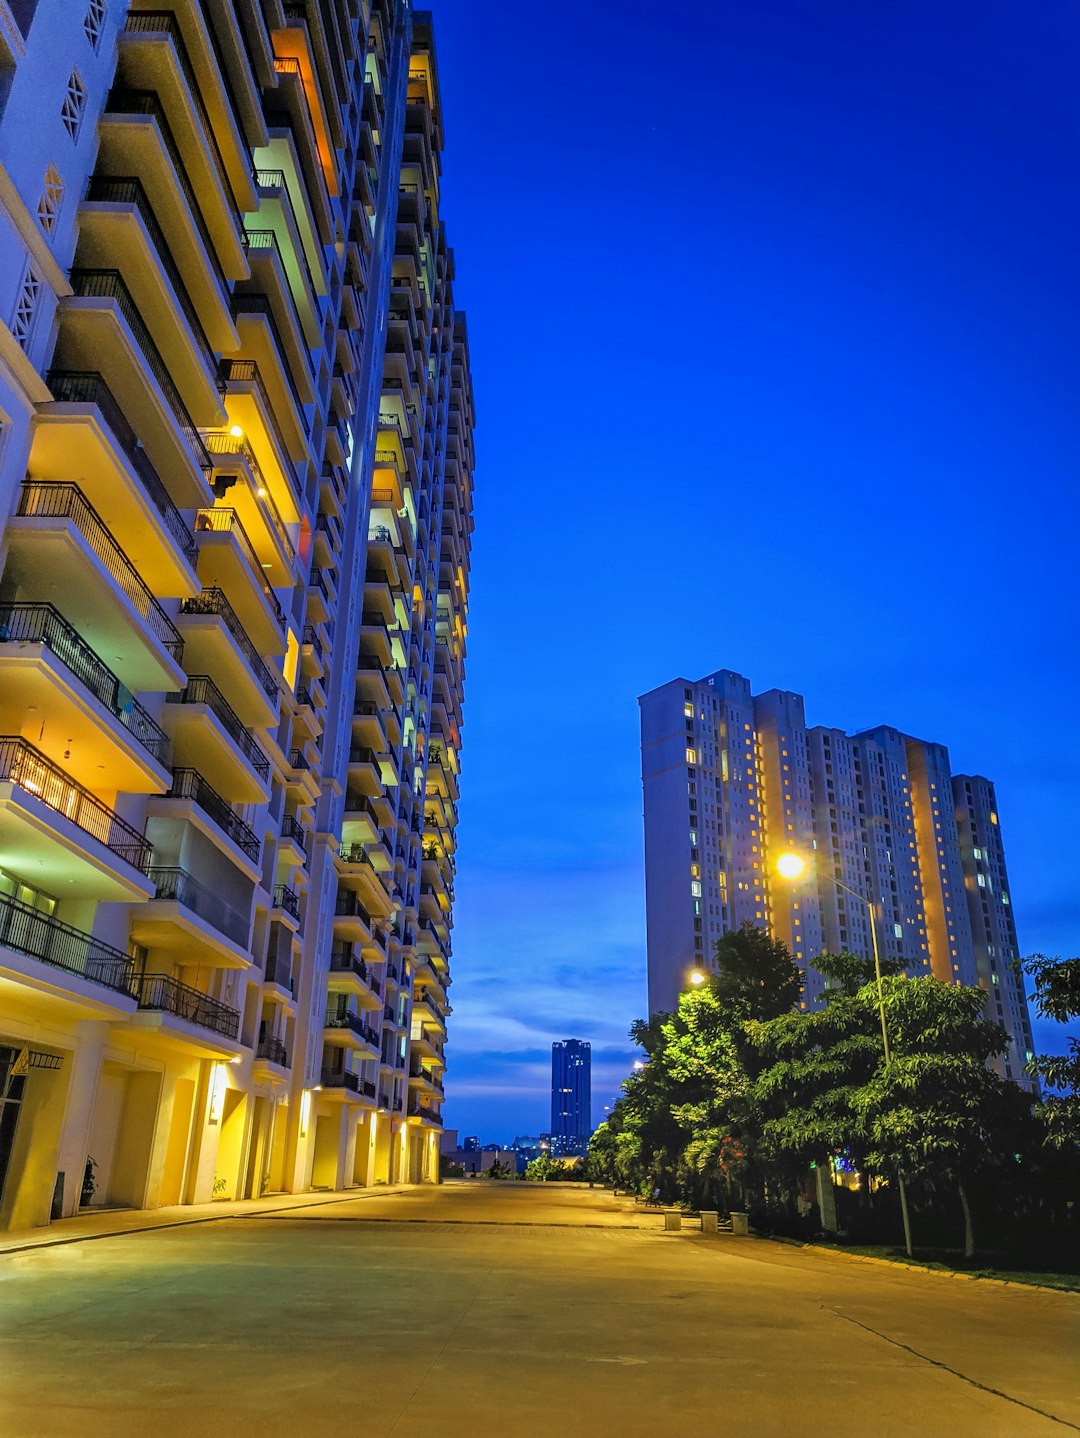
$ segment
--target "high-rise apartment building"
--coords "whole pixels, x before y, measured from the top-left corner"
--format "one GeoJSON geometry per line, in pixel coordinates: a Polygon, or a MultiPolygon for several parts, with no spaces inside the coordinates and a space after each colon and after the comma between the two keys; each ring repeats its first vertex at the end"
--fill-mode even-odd
{"type": "Polygon", "coordinates": [[[587,1149],[592,1130],[591,1115],[591,1045],[587,1042],[569,1039],[552,1043],[551,1090],[551,1142],[554,1153],[566,1155],[583,1154],[587,1149]]]}
{"type": "Polygon", "coordinates": [[[716,939],[750,921],[785,942],[805,973],[804,1007],[818,1003],[823,982],[813,965],[819,953],[845,950],[871,957],[872,941],[868,908],[832,880],[873,901],[882,957],[899,962],[909,975],[982,986],[988,994],[988,1015],[1004,1024],[1010,1039],[1001,1072],[1020,1082],[1033,1046],[1021,979],[1013,967],[1018,949],[993,785],[984,778],[952,774],[947,749],[883,726],[852,735],[837,729],[806,726],[802,696],[775,689],[755,696],[746,677],[723,669],[697,681],[676,679],[640,698],[645,837],[649,1012],[672,1010],[693,968],[709,969],[716,939]],[[776,876],[776,859],[788,849],[807,856],[806,873],[794,883],[776,876]]]}
{"type": "Polygon", "coordinates": [[[453,260],[439,215],[442,124],[431,19],[404,0],[253,0],[237,6],[201,0],[26,0],[0,8],[0,953],[0,1226],[38,1225],[88,1202],[146,1206],[438,1176],[470,546],[473,418],[467,331],[453,298],[453,260]]]}

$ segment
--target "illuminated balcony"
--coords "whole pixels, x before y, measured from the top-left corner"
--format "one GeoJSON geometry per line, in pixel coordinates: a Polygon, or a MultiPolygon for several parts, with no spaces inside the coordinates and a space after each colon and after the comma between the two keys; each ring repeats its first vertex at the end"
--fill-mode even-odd
{"type": "Polygon", "coordinates": [[[194,767],[221,793],[240,803],[265,803],[269,797],[270,763],[265,753],[208,675],[190,675],[183,692],[169,696],[163,715],[164,728],[172,735],[178,763],[186,767],[194,767]]]}
{"type": "Polygon", "coordinates": [[[279,690],[278,680],[261,659],[228,599],[220,588],[212,587],[182,605],[178,622],[184,634],[188,663],[191,669],[211,674],[243,722],[254,730],[268,728],[277,718],[279,690]]]}
{"type": "Polygon", "coordinates": [[[364,610],[361,619],[360,641],[361,651],[377,659],[385,667],[389,667],[393,661],[393,653],[391,637],[381,610],[371,611],[364,610]]]}
{"type": "Polygon", "coordinates": [[[414,1100],[410,1100],[408,1108],[408,1117],[416,1119],[440,1129],[443,1125],[442,1115],[432,1107],[429,1100],[426,1104],[422,1098],[418,1097],[414,1100]]]}
{"type": "Polygon", "coordinates": [[[205,885],[181,868],[151,866],[148,875],[156,886],[154,898],[131,912],[131,934],[136,941],[156,951],[165,951],[176,964],[205,964],[211,967],[241,969],[250,967],[251,957],[249,949],[251,925],[250,913],[242,913],[205,885]]]}
{"type": "Polygon", "coordinates": [[[315,318],[305,322],[304,313],[314,314],[308,303],[301,309],[289,281],[289,270],[274,231],[265,229],[247,229],[244,234],[252,277],[242,294],[259,294],[267,299],[294,376],[303,389],[300,375],[307,374],[310,383],[309,348],[321,344],[321,331],[315,318]]]}
{"type": "Polygon", "coordinates": [[[183,639],[82,491],[72,484],[41,484],[24,483],[15,517],[9,521],[7,578],[15,583],[20,600],[54,603],[63,612],[78,614],[83,637],[133,692],[175,689],[182,684],[183,639]]]}
{"type": "Polygon", "coordinates": [[[227,276],[233,280],[244,275],[234,217],[234,206],[242,211],[254,208],[256,203],[246,144],[236,130],[209,42],[209,35],[200,19],[200,7],[188,0],[176,0],[184,16],[183,30],[177,15],[170,11],[129,12],[120,38],[118,75],[125,86],[158,94],[186,170],[195,189],[227,276]],[[197,48],[199,73],[205,83],[201,87],[189,54],[189,42],[197,48]],[[216,111],[216,127],[207,110],[206,98],[216,111]]]}
{"type": "Polygon", "coordinates": [[[299,930],[301,912],[299,895],[286,884],[282,883],[275,886],[272,899],[271,917],[276,922],[281,923],[283,927],[295,932],[299,930]]]}
{"type": "Polygon", "coordinates": [[[9,984],[16,984],[24,996],[27,988],[72,1000],[84,1010],[83,1017],[105,1017],[134,1012],[134,963],[129,955],[83,931],[11,897],[0,894],[0,994],[10,994],[9,984]]]}
{"type": "Polygon", "coordinates": [[[339,888],[335,903],[334,918],[334,932],[336,939],[362,943],[372,941],[372,918],[355,893],[347,889],[339,888]]]}
{"type": "Polygon", "coordinates": [[[255,882],[259,879],[258,865],[261,849],[259,838],[203,776],[192,768],[176,768],[173,775],[173,784],[164,796],[150,800],[148,813],[153,818],[186,819],[197,827],[223,851],[239,869],[255,882]]]}
{"type": "Polygon", "coordinates": [[[298,398],[287,406],[284,418],[275,406],[258,365],[253,360],[222,360],[220,375],[226,390],[225,403],[230,423],[230,432],[237,430],[247,440],[272,493],[279,511],[289,523],[295,523],[302,506],[300,488],[295,471],[295,462],[306,462],[309,454],[302,410],[298,398]]]}
{"type": "Polygon", "coordinates": [[[196,515],[195,530],[200,546],[199,576],[205,590],[216,589],[226,593],[243,629],[259,652],[282,656],[285,649],[285,616],[257,552],[237,511],[222,504],[212,509],[199,510],[196,515]]]}
{"type": "Polygon", "coordinates": [[[283,1078],[290,1065],[288,1051],[283,1041],[270,1035],[264,1035],[258,1039],[254,1057],[256,1076],[269,1077],[279,1076],[283,1078]]]}
{"type": "MultiPolygon", "coordinates": [[[[410,1068],[408,1080],[410,1095],[417,1097],[425,1095],[430,1099],[442,1099],[444,1092],[443,1082],[432,1072],[423,1068],[419,1065],[413,1064],[410,1068]]],[[[415,1038],[412,1046],[416,1045],[415,1038]]]]}
{"type": "MultiPolygon", "coordinates": [[[[171,476],[178,487],[171,492],[183,508],[206,495],[202,471],[209,464],[194,420],[121,273],[115,268],[71,270],[72,294],[61,301],[55,368],[72,371],[99,371],[142,439],[156,469],[171,476]]],[[[224,421],[224,411],[211,384],[204,404],[195,407],[199,422],[210,427],[224,421]]]]}
{"type": "Polygon", "coordinates": [[[330,992],[355,995],[358,1009],[376,1011],[382,1007],[381,988],[376,970],[361,957],[353,943],[348,941],[334,941],[331,950],[328,980],[330,992]]]}
{"type": "Polygon", "coordinates": [[[102,788],[111,792],[160,792],[168,786],[169,737],[67,620],[50,604],[0,605],[0,728],[9,734],[25,726],[50,760],[61,762],[65,750],[93,757],[93,775],[102,788]],[[41,735],[43,714],[50,720],[41,735]]]}
{"type": "Polygon", "coordinates": [[[240,1014],[229,1006],[194,987],[163,973],[146,973],[136,979],[139,1012],[131,1024],[133,1028],[157,1030],[162,1036],[189,1042],[196,1053],[209,1057],[231,1057],[238,1053],[237,1039],[239,1034],[240,1014]],[[218,1035],[222,1043],[209,1040],[209,1035],[218,1035]]]}
{"type": "Polygon", "coordinates": [[[16,874],[32,874],[36,885],[64,897],[86,897],[104,901],[144,900],[153,889],[146,876],[153,854],[151,843],[104,802],[19,736],[4,736],[0,738],[0,867],[16,874]]]}
{"type": "Polygon", "coordinates": [[[270,300],[262,293],[236,293],[233,298],[233,310],[242,346],[246,354],[254,357],[275,411],[283,419],[288,437],[291,433],[289,452],[294,455],[298,448],[305,456],[309,451],[309,426],[304,407],[315,402],[314,385],[305,353],[288,346],[279,328],[270,300]]]}
{"type": "Polygon", "coordinates": [[[141,575],[159,595],[186,596],[198,588],[193,576],[198,554],[190,526],[180,514],[117,401],[98,373],[51,370],[46,378],[54,401],[38,408],[27,472],[37,482],[62,483],[70,479],[76,454],[80,488],[121,546],[139,550],[141,575]]]}
{"type": "Polygon", "coordinates": [[[303,199],[298,204],[293,194],[304,195],[304,188],[295,174],[289,176],[284,169],[260,166],[255,173],[259,196],[258,209],[244,217],[250,230],[269,229],[276,237],[279,252],[284,262],[290,287],[306,330],[321,328],[317,299],[327,293],[327,284],[317,235],[303,199]]]}
{"type": "Polygon", "coordinates": [[[304,29],[296,27],[274,32],[275,67],[278,77],[278,90],[275,99],[287,113],[310,190],[317,191],[321,182],[332,199],[339,194],[334,151],[342,139],[335,140],[323,94],[304,29]]]}
{"type": "Polygon", "coordinates": [[[348,1007],[348,996],[329,995],[324,1023],[323,1041],[325,1046],[349,1048],[363,1056],[378,1057],[380,1035],[378,1027],[367,1021],[360,1012],[348,1007]]]}
{"type": "Polygon", "coordinates": [[[297,979],[291,953],[286,951],[269,954],[264,977],[263,994],[268,1001],[285,1008],[294,1007],[297,979]]]}
{"type": "Polygon", "coordinates": [[[324,1099],[362,1103],[374,1107],[376,1094],[376,1086],[373,1082],[363,1080],[358,1074],[342,1068],[337,1068],[332,1064],[324,1064],[321,1074],[321,1083],[322,1095],[324,1099]]]}

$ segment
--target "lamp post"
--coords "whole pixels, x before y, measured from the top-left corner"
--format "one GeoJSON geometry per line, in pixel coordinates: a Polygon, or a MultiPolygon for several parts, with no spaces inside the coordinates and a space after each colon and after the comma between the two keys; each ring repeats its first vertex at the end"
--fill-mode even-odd
{"type": "MultiPolygon", "coordinates": [[[[886,1068],[891,1066],[891,1052],[885,1010],[881,965],[877,934],[875,907],[872,900],[829,874],[823,874],[835,887],[848,894],[867,907],[869,917],[875,974],[878,1007],[886,1068]]],[[[788,880],[795,880],[803,874],[807,866],[805,860],[798,854],[790,852],[781,855],[777,861],[776,868],[780,876],[788,880]]],[[[906,1251],[909,1258],[913,1256],[911,1231],[905,1184],[902,1174],[897,1170],[897,1178],[903,1225],[906,1251]]]]}

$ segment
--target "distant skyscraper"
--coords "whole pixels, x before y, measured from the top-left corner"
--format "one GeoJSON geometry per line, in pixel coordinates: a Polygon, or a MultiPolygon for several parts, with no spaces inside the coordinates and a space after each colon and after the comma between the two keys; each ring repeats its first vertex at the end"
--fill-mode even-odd
{"type": "Polygon", "coordinates": [[[677,679],[641,697],[649,989],[650,1013],[672,1009],[693,967],[710,967],[714,941],[749,920],[785,942],[806,973],[805,1008],[818,1002],[823,981],[812,965],[819,953],[844,949],[870,957],[872,948],[868,909],[830,881],[834,879],[875,902],[881,956],[901,963],[908,975],[932,974],[940,980],[981,986],[988,993],[988,1014],[1004,1025],[1011,1041],[1000,1065],[1005,1076],[1020,1080],[1033,1043],[1022,983],[1012,967],[1018,951],[993,784],[984,778],[951,775],[947,749],[882,726],[849,736],[839,728],[806,727],[802,696],[777,689],[753,696],[747,678],[723,669],[697,682],[677,679]],[[795,883],[777,879],[774,861],[787,848],[815,858],[795,883]]]}
{"type": "Polygon", "coordinates": [[[584,1153],[592,1131],[591,1118],[591,1044],[576,1039],[552,1043],[551,1131],[553,1148],[556,1153],[565,1154],[584,1153]]]}

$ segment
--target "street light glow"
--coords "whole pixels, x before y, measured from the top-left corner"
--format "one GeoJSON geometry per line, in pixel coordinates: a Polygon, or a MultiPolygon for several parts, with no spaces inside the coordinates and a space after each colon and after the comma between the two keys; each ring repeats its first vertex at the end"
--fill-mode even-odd
{"type": "Polygon", "coordinates": [[[705,974],[699,970],[693,970],[689,977],[691,985],[699,986],[705,982],[706,978],[705,974]]]}
{"type": "Polygon", "coordinates": [[[777,874],[786,879],[796,879],[802,875],[806,867],[804,859],[796,853],[788,852],[779,856],[776,864],[777,874]]]}

